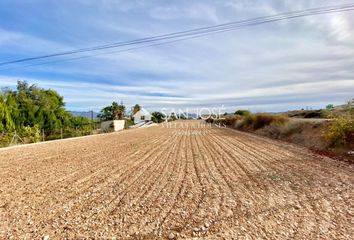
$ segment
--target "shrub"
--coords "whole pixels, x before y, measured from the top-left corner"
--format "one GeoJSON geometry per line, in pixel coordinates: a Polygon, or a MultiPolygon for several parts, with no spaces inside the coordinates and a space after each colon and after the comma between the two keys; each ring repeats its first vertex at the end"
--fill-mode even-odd
{"type": "Polygon", "coordinates": [[[241,126],[241,127],[246,126],[244,127],[251,126],[253,123],[255,118],[254,115],[249,114],[251,115],[246,115],[243,120],[243,122],[241,126]]]}
{"type": "Polygon", "coordinates": [[[227,125],[235,126],[236,122],[240,120],[242,118],[238,116],[232,116],[230,117],[226,117],[223,122],[226,126],[227,125]]]}
{"type": "Polygon", "coordinates": [[[246,110],[238,110],[235,112],[235,116],[236,115],[246,116],[251,114],[250,111],[246,110]]]}
{"type": "Polygon", "coordinates": [[[273,116],[272,116],[268,114],[256,114],[254,118],[253,125],[253,129],[256,130],[260,128],[262,128],[270,124],[273,120],[273,116]]]}
{"type": "Polygon", "coordinates": [[[334,105],[332,104],[328,104],[326,107],[327,110],[330,110],[334,108],[334,105]]]}
{"type": "Polygon", "coordinates": [[[41,140],[41,132],[38,125],[36,125],[32,127],[28,126],[25,127],[21,130],[20,135],[25,143],[31,143],[40,142],[41,140]]]}
{"type": "Polygon", "coordinates": [[[354,142],[354,120],[353,118],[349,116],[350,117],[340,117],[334,118],[328,131],[326,134],[326,137],[332,145],[336,146],[341,145],[347,145],[353,142],[354,142]]]}
{"type": "Polygon", "coordinates": [[[308,124],[303,122],[297,121],[289,121],[289,123],[285,124],[284,125],[281,129],[280,127],[280,134],[283,136],[290,136],[296,133],[300,133],[304,130],[303,129],[304,124],[308,124]]]}
{"type": "Polygon", "coordinates": [[[306,118],[323,118],[325,114],[321,111],[323,110],[314,110],[312,111],[307,111],[306,114],[305,112],[303,117],[306,118]]]}
{"type": "Polygon", "coordinates": [[[12,139],[13,135],[13,133],[9,133],[3,132],[1,133],[0,134],[0,147],[5,147],[9,145],[12,139]]]}
{"type": "Polygon", "coordinates": [[[230,126],[235,127],[237,121],[241,119],[241,117],[239,116],[223,116],[223,117],[218,119],[214,118],[209,118],[205,120],[208,123],[213,123],[222,125],[226,126],[230,126]]]}
{"type": "Polygon", "coordinates": [[[124,128],[127,129],[131,126],[134,125],[134,121],[131,119],[125,119],[125,124],[124,128]]]}
{"type": "Polygon", "coordinates": [[[150,115],[152,115],[152,121],[156,123],[159,123],[164,122],[166,117],[163,113],[159,112],[154,112],[150,115]]]}
{"type": "MultiPolygon", "coordinates": [[[[215,122],[213,123],[229,126],[235,126],[236,122],[241,119],[241,117],[236,115],[237,116],[233,115],[235,116],[224,116],[223,118],[214,120],[215,121],[211,121],[212,122],[215,122]]],[[[208,121],[206,122],[210,122],[210,121],[208,121]]]]}
{"type": "Polygon", "coordinates": [[[214,121],[214,119],[210,117],[205,120],[207,123],[213,123],[214,121]]]}
{"type": "Polygon", "coordinates": [[[289,120],[288,116],[284,115],[275,115],[277,116],[273,116],[273,124],[282,125],[289,121],[289,120]]]}
{"type": "Polygon", "coordinates": [[[244,116],[242,124],[240,124],[240,128],[251,128],[255,130],[262,128],[271,124],[276,124],[280,125],[286,123],[284,122],[288,121],[288,117],[281,115],[273,115],[265,113],[260,113],[258,114],[252,114],[244,116]]]}

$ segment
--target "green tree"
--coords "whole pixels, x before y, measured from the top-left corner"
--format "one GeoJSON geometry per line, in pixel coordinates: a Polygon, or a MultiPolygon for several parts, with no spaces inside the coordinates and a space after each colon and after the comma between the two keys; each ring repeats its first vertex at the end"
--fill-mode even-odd
{"type": "Polygon", "coordinates": [[[327,110],[330,110],[334,108],[334,105],[332,104],[328,104],[326,107],[327,110]]]}
{"type": "Polygon", "coordinates": [[[63,97],[59,95],[56,91],[50,89],[46,90],[38,87],[34,85],[29,86],[27,82],[19,81],[17,87],[16,97],[18,108],[18,113],[16,127],[21,128],[27,126],[32,127],[36,125],[41,129],[45,129],[46,133],[49,134],[54,131],[62,127],[62,116],[65,112],[63,97]]]}
{"type": "Polygon", "coordinates": [[[98,116],[100,119],[104,121],[113,120],[114,116],[113,118],[113,113],[112,106],[109,106],[105,107],[101,110],[99,115],[98,116]]]}
{"type": "Polygon", "coordinates": [[[15,129],[15,125],[14,118],[16,115],[16,106],[11,93],[7,92],[8,93],[0,93],[0,131],[11,131],[15,129]]]}
{"type": "Polygon", "coordinates": [[[124,118],[125,112],[125,105],[124,107],[123,103],[119,104],[115,102],[113,102],[112,105],[113,115],[115,120],[122,120],[124,118]]]}
{"type": "Polygon", "coordinates": [[[236,112],[235,110],[235,115],[247,116],[250,115],[250,111],[246,110],[237,110],[236,112]]]}
{"type": "MultiPolygon", "coordinates": [[[[33,142],[38,141],[42,131],[44,130],[46,136],[50,139],[60,138],[60,134],[58,130],[63,129],[68,130],[66,136],[73,136],[73,132],[77,135],[76,130],[79,129],[81,134],[90,134],[93,125],[89,119],[80,117],[79,118],[66,111],[63,97],[53,90],[40,88],[35,85],[30,85],[24,81],[18,81],[16,90],[4,89],[0,90],[0,131],[6,135],[0,133],[0,145],[6,145],[8,139],[7,135],[11,136],[11,132],[15,130],[26,139],[26,142],[33,142]]],[[[126,109],[119,106],[114,106],[114,116],[121,117],[122,113],[126,109]]]]}
{"type": "Polygon", "coordinates": [[[123,103],[119,104],[117,102],[113,102],[112,105],[106,107],[101,110],[99,115],[98,117],[102,120],[106,121],[111,120],[120,120],[124,118],[125,112],[125,105],[124,107],[123,103]]]}
{"type": "Polygon", "coordinates": [[[141,110],[141,106],[139,104],[135,104],[133,107],[132,115],[133,114],[134,115],[136,113],[141,110]]]}
{"type": "Polygon", "coordinates": [[[160,123],[164,121],[165,121],[165,117],[166,117],[163,113],[159,112],[155,111],[157,112],[154,112],[150,115],[152,115],[152,121],[156,123],[160,123]]]}

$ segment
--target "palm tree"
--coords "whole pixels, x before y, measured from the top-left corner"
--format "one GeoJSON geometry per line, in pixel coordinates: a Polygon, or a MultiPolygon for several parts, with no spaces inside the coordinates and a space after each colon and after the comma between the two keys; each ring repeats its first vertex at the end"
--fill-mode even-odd
{"type": "Polygon", "coordinates": [[[119,104],[117,102],[113,102],[112,105],[112,110],[114,118],[114,119],[118,120],[122,120],[124,116],[125,110],[125,105],[124,107],[123,103],[119,104]]]}

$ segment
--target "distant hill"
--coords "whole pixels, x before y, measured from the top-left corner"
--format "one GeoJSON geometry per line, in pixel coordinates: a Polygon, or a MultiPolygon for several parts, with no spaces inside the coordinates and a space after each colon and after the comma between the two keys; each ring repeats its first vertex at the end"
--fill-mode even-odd
{"type": "Polygon", "coordinates": [[[349,111],[350,107],[354,109],[354,100],[353,100],[341,105],[333,106],[333,108],[329,109],[323,108],[325,109],[307,110],[303,110],[305,109],[299,110],[294,110],[285,112],[277,113],[280,114],[284,114],[290,116],[288,117],[307,118],[327,118],[329,113],[330,113],[334,114],[338,116],[347,114],[350,110],[349,111]]]}
{"type": "MultiPolygon", "coordinates": [[[[91,119],[91,113],[92,115],[91,111],[68,111],[75,116],[79,116],[84,117],[91,119]]],[[[93,112],[93,118],[96,119],[98,118],[99,113],[95,112],[93,112]]]]}

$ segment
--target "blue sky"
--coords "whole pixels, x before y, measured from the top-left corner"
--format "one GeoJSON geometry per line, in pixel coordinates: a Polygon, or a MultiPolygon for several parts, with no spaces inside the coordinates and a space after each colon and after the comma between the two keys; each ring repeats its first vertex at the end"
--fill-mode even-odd
{"type": "MultiPolygon", "coordinates": [[[[164,45],[130,51],[96,56],[79,60],[25,67],[28,63],[0,67],[0,87],[14,87],[17,80],[24,80],[41,87],[54,89],[64,96],[68,110],[98,110],[114,101],[122,101],[128,106],[138,103],[148,109],[176,108],[218,107],[224,105],[226,112],[241,108],[256,111],[280,111],[291,109],[310,107],[315,108],[323,107],[330,103],[340,104],[354,97],[354,12],[346,12],[315,16],[250,27],[230,32],[164,45]]],[[[0,4],[0,62],[40,55],[152,36],[250,18],[315,7],[351,3],[350,1],[296,0],[283,1],[219,0],[139,1],[99,0],[95,1],[81,0],[72,1],[2,0],[0,4]]],[[[52,60],[61,60],[68,57],[60,57],[52,60]]],[[[75,56],[87,56],[86,53],[75,56]]]]}

